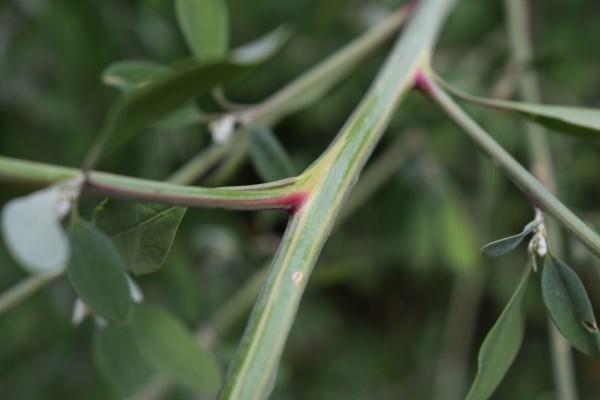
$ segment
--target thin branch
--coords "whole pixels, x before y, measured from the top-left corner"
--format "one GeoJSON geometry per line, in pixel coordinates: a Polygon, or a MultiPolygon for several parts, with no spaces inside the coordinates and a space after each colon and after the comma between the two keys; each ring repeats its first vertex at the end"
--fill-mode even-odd
{"type": "Polygon", "coordinates": [[[480,148],[529,198],[533,202],[554,219],[594,254],[600,257],[600,236],[582,221],[550,192],[467,114],[454,101],[434,80],[422,72],[418,80],[418,87],[431,97],[446,113],[455,123],[461,127],[480,148]]]}
{"type": "Polygon", "coordinates": [[[17,305],[27,298],[34,294],[46,285],[62,275],[63,271],[62,269],[57,269],[43,273],[31,275],[2,293],[0,296],[0,316],[17,305]]]}
{"type": "MultiPolygon", "coordinates": [[[[127,198],[166,204],[196,207],[212,207],[232,209],[261,210],[279,209],[292,211],[301,204],[305,196],[302,188],[291,180],[266,184],[237,187],[207,188],[187,186],[170,183],[123,176],[108,173],[91,171],[87,176],[85,188],[94,193],[110,197],[127,198]]],[[[46,185],[59,181],[73,178],[81,174],[80,170],[71,168],[59,167],[41,163],[0,157],[0,179],[39,185],[46,185]]]]}

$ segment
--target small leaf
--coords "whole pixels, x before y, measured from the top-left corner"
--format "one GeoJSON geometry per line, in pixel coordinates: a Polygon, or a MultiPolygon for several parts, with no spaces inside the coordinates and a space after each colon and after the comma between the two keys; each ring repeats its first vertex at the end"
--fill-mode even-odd
{"type": "Polygon", "coordinates": [[[104,378],[114,387],[123,398],[133,395],[137,391],[149,380],[153,372],[141,356],[134,342],[129,329],[126,325],[114,324],[110,324],[107,328],[95,331],[93,339],[93,354],[95,365],[104,378]]]}
{"type": "Polygon", "coordinates": [[[67,267],[67,276],[75,292],[92,311],[96,315],[114,321],[123,321],[127,319],[130,313],[132,305],[128,281],[125,272],[126,267],[125,263],[108,237],[96,227],[78,217],[73,217],[69,229],[69,235],[72,251],[72,255],[67,267]]]}
{"type": "Polygon", "coordinates": [[[581,281],[575,272],[568,266],[561,261],[548,254],[545,259],[542,275],[542,290],[544,301],[556,326],[562,334],[576,349],[595,358],[600,358],[600,334],[597,329],[596,321],[589,298],[581,281]]]}
{"type": "Polygon", "coordinates": [[[451,93],[464,100],[483,106],[508,111],[518,112],[529,119],[554,131],[580,137],[596,139],[600,138],[600,110],[588,108],[561,106],[529,103],[499,100],[479,97],[468,94],[450,86],[447,82],[440,81],[451,93]]]}
{"type": "Polygon", "coordinates": [[[262,62],[270,58],[282,48],[283,44],[287,42],[291,36],[292,31],[289,27],[282,25],[270,32],[246,44],[231,51],[231,59],[236,62],[243,64],[262,62]]]}
{"type": "Polygon", "coordinates": [[[26,196],[11,200],[4,207],[2,211],[2,232],[9,251],[21,266],[30,273],[39,273],[65,267],[69,259],[70,249],[68,238],[61,224],[61,220],[69,211],[74,200],[78,197],[81,186],[81,179],[74,179],[54,185],[26,196]]]}
{"type": "Polygon", "coordinates": [[[160,205],[120,202],[105,200],[97,209],[94,215],[94,220],[97,226],[110,236],[132,272],[136,274],[143,274],[150,273],[160,268],[168,254],[179,225],[186,211],[186,207],[173,207],[160,205]]]}
{"type": "Polygon", "coordinates": [[[481,400],[488,399],[493,393],[509,369],[521,346],[525,328],[525,312],[524,308],[526,289],[531,269],[528,268],[514,293],[498,319],[486,337],[480,349],[478,357],[478,372],[467,396],[467,400],[481,400]]]}
{"type": "Polygon", "coordinates": [[[287,153],[279,141],[273,133],[266,128],[260,127],[252,127],[250,130],[251,137],[250,150],[250,157],[253,165],[262,179],[267,182],[274,181],[290,177],[295,174],[291,161],[287,153]]]}
{"type": "Polygon", "coordinates": [[[152,81],[162,74],[168,71],[168,68],[158,63],[148,61],[136,60],[125,60],[112,63],[102,72],[101,79],[106,85],[114,87],[125,93],[130,92],[152,81]]]}
{"type": "Polygon", "coordinates": [[[229,20],[227,7],[224,0],[176,0],[176,13],[178,22],[187,43],[195,58],[202,61],[222,58],[225,55],[228,48],[229,34],[229,20]]]}
{"type": "Polygon", "coordinates": [[[213,394],[219,389],[222,379],[222,372],[219,366],[210,354],[204,349],[200,347],[192,335],[177,318],[161,308],[148,305],[137,305],[130,325],[136,345],[145,361],[158,371],[163,373],[178,382],[199,393],[213,394]]]}
{"type": "Polygon", "coordinates": [[[496,257],[501,256],[508,253],[513,250],[522,242],[524,238],[532,232],[539,224],[539,222],[533,221],[526,225],[521,233],[492,242],[487,244],[481,248],[481,252],[486,256],[491,257],[496,257]]]}

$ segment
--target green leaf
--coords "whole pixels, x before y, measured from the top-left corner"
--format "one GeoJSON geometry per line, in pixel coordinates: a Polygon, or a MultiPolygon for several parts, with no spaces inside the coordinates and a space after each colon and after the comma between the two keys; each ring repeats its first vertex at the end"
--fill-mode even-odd
{"type": "Polygon", "coordinates": [[[110,236],[132,272],[136,274],[144,274],[153,272],[161,267],[168,254],[179,225],[186,211],[186,207],[177,207],[149,204],[134,203],[106,200],[95,210],[94,219],[97,226],[110,236]]]}
{"type": "Polygon", "coordinates": [[[78,179],[57,183],[47,188],[19,198],[9,201],[2,210],[2,233],[8,249],[11,254],[24,269],[32,273],[40,273],[51,270],[64,268],[68,262],[70,251],[69,241],[61,223],[62,218],[68,213],[73,202],[79,194],[82,180],[78,179]]]}
{"type": "Polygon", "coordinates": [[[576,273],[568,266],[551,255],[546,255],[542,276],[542,290],[544,301],[556,326],[562,334],[576,349],[595,358],[600,358],[600,335],[590,301],[583,285],[576,273]]]}
{"type": "Polygon", "coordinates": [[[290,177],[295,175],[294,169],[287,153],[275,135],[269,129],[262,127],[250,127],[250,134],[251,139],[250,146],[250,156],[252,163],[260,177],[267,182],[274,181],[290,177]]]}
{"type": "Polygon", "coordinates": [[[532,232],[539,224],[539,222],[533,221],[526,225],[521,233],[495,241],[487,244],[481,248],[481,252],[486,256],[491,257],[497,257],[508,253],[513,250],[522,242],[524,238],[532,232]]]}
{"type": "Polygon", "coordinates": [[[69,235],[72,251],[72,255],[67,267],[67,276],[76,293],[91,310],[95,315],[114,321],[125,321],[129,316],[132,306],[132,302],[128,282],[125,273],[126,265],[111,241],[102,231],[78,217],[74,216],[70,224],[69,235]]]}
{"type": "Polygon", "coordinates": [[[147,305],[137,305],[130,325],[136,345],[145,361],[154,368],[180,383],[199,393],[213,394],[217,392],[222,382],[222,372],[220,367],[209,353],[198,345],[193,336],[178,319],[163,309],[155,306],[147,305]]]}
{"type": "Polygon", "coordinates": [[[92,151],[88,157],[88,164],[92,164],[101,154],[111,151],[136,136],[144,128],[160,119],[196,97],[223,83],[231,81],[241,76],[257,65],[244,65],[227,62],[201,63],[191,60],[187,60],[168,72],[161,74],[158,78],[116,101],[110,110],[100,135],[92,151]]]}
{"type": "Polygon", "coordinates": [[[94,332],[93,343],[93,354],[95,365],[101,374],[118,392],[124,398],[132,395],[137,391],[147,382],[152,375],[153,371],[141,356],[134,342],[130,331],[127,325],[114,324],[110,324],[107,328],[98,330],[94,332]]]}
{"type": "MultiPolygon", "coordinates": [[[[105,84],[112,86],[118,89],[123,93],[127,95],[169,72],[170,68],[157,63],[145,61],[133,60],[123,60],[109,65],[102,73],[102,79],[105,84]]],[[[161,119],[152,124],[155,127],[161,129],[179,129],[198,124],[201,114],[194,104],[190,102],[183,105],[168,113],[161,119]]]]}
{"type": "Polygon", "coordinates": [[[517,112],[529,119],[547,128],[558,132],[581,137],[596,139],[600,138],[600,110],[588,108],[561,106],[508,101],[477,97],[461,91],[451,86],[439,78],[440,83],[453,94],[462,99],[483,106],[508,111],[517,112]]]}
{"type": "Polygon", "coordinates": [[[478,357],[478,372],[467,396],[467,400],[484,400],[490,397],[501,382],[515,358],[521,346],[525,328],[525,297],[527,284],[531,269],[528,268],[508,303],[498,319],[486,337],[480,349],[478,357]]]}
{"type": "Polygon", "coordinates": [[[101,77],[102,81],[107,85],[118,89],[124,93],[130,92],[150,82],[166,72],[168,72],[168,68],[158,63],[140,60],[125,60],[112,63],[102,72],[101,77]]]}
{"type": "Polygon", "coordinates": [[[222,58],[226,53],[228,48],[229,34],[229,20],[227,7],[224,0],[176,0],[176,13],[179,26],[188,45],[195,58],[202,61],[222,58]]]}

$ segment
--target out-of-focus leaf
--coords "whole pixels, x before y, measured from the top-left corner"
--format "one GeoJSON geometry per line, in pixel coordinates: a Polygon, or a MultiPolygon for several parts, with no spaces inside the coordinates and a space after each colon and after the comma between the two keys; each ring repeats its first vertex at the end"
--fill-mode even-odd
{"type": "MultiPolygon", "coordinates": [[[[126,95],[158,78],[163,74],[169,72],[170,68],[153,62],[136,60],[126,60],[122,61],[118,61],[108,66],[102,73],[102,79],[105,84],[116,88],[126,95]]],[[[179,129],[198,124],[201,114],[193,103],[187,103],[172,111],[151,125],[160,129],[179,129]]]]}
{"type": "Polygon", "coordinates": [[[125,263],[112,242],[104,233],[94,226],[78,217],[73,217],[69,229],[69,235],[72,251],[71,257],[67,267],[67,276],[75,292],[92,311],[95,315],[114,321],[125,321],[129,316],[132,306],[129,286],[125,272],[126,267],[125,263]]]}
{"type": "Polygon", "coordinates": [[[158,63],[140,60],[125,60],[112,63],[102,72],[101,77],[102,81],[107,85],[118,89],[124,93],[130,92],[152,81],[162,74],[168,71],[168,68],[158,63]]]}
{"type": "Polygon", "coordinates": [[[111,151],[131,139],[143,129],[191,100],[195,97],[207,92],[212,88],[240,77],[251,70],[256,64],[243,65],[227,62],[199,63],[193,60],[187,60],[130,94],[119,99],[111,108],[99,138],[88,158],[88,163],[93,163],[101,154],[111,151]]]}
{"type": "Polygon", "coordinates": [[[82,180],[71,180],[66,182],[62,182],[20,198],[13,199],[5,205],[2,211],[2,231],[7,248],[20,265],[26,270],[32,273],[38,273],[65,267],[68,261],[70,252],[69,240],[60,222],[69,211],[73,202],[79,194],[82,180]]]}
{"type": "Polygon", "coordinates": [[[544,266],[542,274],[542,290],[544,301],[557,328],[576,349],[595,358],[600,358],[600,335],[590,301],[583,285],[576,273],[567,265],[549,254],[545,258],[544,266]]]}
{"type": "Polygon", "coordinates": [[[229,19],[227,7],[224,0],[177,0],[175,1],[177,19],[181,30],[190,50],[197,59],[202,61],[222,58],[227,53],[229,38],[229,19]]]}
{"type": "Polygon", "coordinates": [[[95,331],[93,339],[93,355],[96,366],[102,375],[118,392],[124,398],[132,395],[144,385],[152,375],[152,370],[147,364],[141,356],[133,340],[128,326],[117,324],[110,324],[107,328],[95,331]]]}
{"type": "Polygon", "coordinates": [[[290,159],[287,153],[277,138],[269,129],[261,127],[251,127],[250,132],[251,139],[250,146],[250,155],[252,163],[258,173],[263,180],[268,182],[290,177],[294,175],[294,170],[290,159]]]}
{"type": "Polygon", "coordinates": [[[230,56],[233,61],[243,64],[261,62],[266,60],[273,56],[289,39],[291,36],[292,31],[288,26],[282,25],[272,31],[257,39],[242,46],[232,50],[230,56]]]}
{"type": "Polygon", "coordinates": [[[137,305],[130,325],[136,345],[145,361],[156,370],[163,373],[178,382],[199,393],[214,394],[219,388],[222,381],[222,372],[219,366],[213,358],[207,351],[200,347],[192,335],[177,318],[159,307],[147,305],[137,305]]]}
{"type": "Polygon", "coordinates": [[[504,377],[517,354],[521,346],[525,328],[525,309],[524,311],[526,289],[531,269],[527,268],[526,272],[514,293],[498,319],[486,337],[480,349],[478,357],[478,372],[467,396],[467,400],[485,400],[491,396],[504,377]]]}
{"type": "Polygon", "coordinates": [[[573,107],[500,100],[479,97],[471,95],[454,88],[442,81],[443,85],[447,88],[455,95],[464,100],[483,106],[508,111],[517,112],[531,120],[554,131],[585,138],[600,139],[600,110],[588,108],[573,107]]]}
{"type": "Polygon", "coordinates": [[[486,245],[481,248],[481,252],[486,256],[491,257],[497,257],[506,254],[514,249],[521,243],[523,239],[533,231],[540,222],[532,221],[526,225],[521,233],[492,242],[486,245]]]}
{"type": "Polygon", "coordinates": [[[134,203],[106,200],[95,210],[94,219],[97,226],[110,236],[132,272],[136,274],[144,274],[153,272],[161,267],[169,251],[180,223],[186,211],[186,207],[177,207],[149,204],[134,203]]]}

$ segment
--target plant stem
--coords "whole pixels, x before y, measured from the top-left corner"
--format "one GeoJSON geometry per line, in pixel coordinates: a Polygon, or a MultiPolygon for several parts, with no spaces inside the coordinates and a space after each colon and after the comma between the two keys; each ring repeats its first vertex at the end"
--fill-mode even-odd
{"type": "Polygon", "coordinates": [[[589,227],[553,195],[482,128],[467,114],[462,110],[446,92],[441,89],[433,79],[423,73],[419,78],[419,85],[446,113],[455,123],[461,127],[480,148],[528,197],[533,202],[554,219],[574,237],[594,254],[600,258],[600,236],[589,227]]]}
{"type": "MultiPolygon", "coordinates": [[[[522,99],[527,102],[537,103],[541,102],[541,97],[539,84],[536,74],[529,66],[533,59],[532,43],[529,26],[529,13],[527,1],[523,0],[505,0],[505,7],[507,11],[511,52],[517,69],[518,86],[522,99]]],[[[570,344],[558,331],[550,317],[547,320],[553,364],[554,380],[557,390],[557,398],[561,400],[577,400],[577,392],[574,373],[572,352],[570,344]]],[[[557,190],[553,162],[545,130],[541,126],[529,122],[525,122],[529,140],[529,150],[532,162],[531,169],[534,176],[554,194],[557,190]]],[[[554,254],[558,255],[562,254],[561,233],[555,222],[549,221],[545,224],[554,254]]]]}
{"type": "MultiPolygon", "coordinates": [[[[301,188],[294,184],[294,180],[288,180],[266,184],[236,187],[208,188],[194,187],[130,177],[101,172],[88,171],[85,188],[95,193],[111,197],[128,198],[159,203],[188,206],[217,207],[232,209],[252,209],[256,210],[273,209],[293,210],[303,201],[304,195],[301,188]]],[[[73,178],[81,174],[80,170],[72,168],[60,167],[30,161],[18,160],[0,156],[0,179],[11,180],[23,183],[38,184],[49,184],[59,181],[73,178]]]]}
{"type": "Polygon", "coordinates": [[[398,42],[366,95],[329,148],[299,179],[307,181],[307,199],[291,217],[285,234],[271,266],[267,279],[256,302],[245,331],[220,393],[219,399],[265,399],[271,392],[280,358],[289,332],[293,323],[301,297],[318,256],[329,234],[341,206],[357,179],[359,174],[388,123],[403,94],[412,87],[416,75],[432,46],[437,33],[454,2],[445,0],[423,0],[419,5],[405,33],[398,42]]]}
{"type": "Polygon", "coordinates": [[[315,102],[345,78],[362,62],[386,41],[391,40],[403,24],[411,10],[411,6],[404,6],[370,31],[354,40],[345,46],[265,100],[257,105],[239,112],[239,120],[245,125],[256,123],[271,126],[286,116],[295,112],[315,102]]]}
{"type": "Polygon", "coordinates": [[[57,269],[43,273],[31,275],[2,293],[0,296],[0,315],[1,315],[32,295],[47,284],[62,275],[63,271],[62,269],[57,269]]]}

